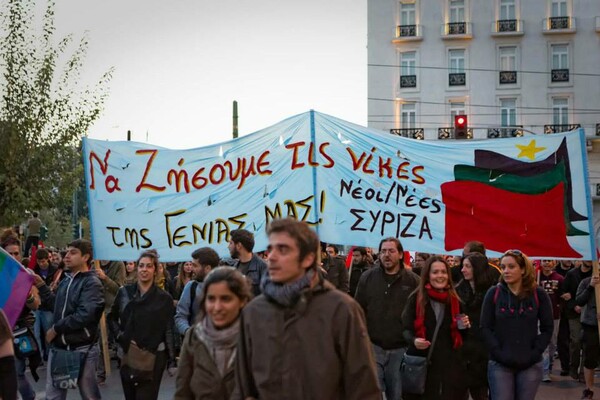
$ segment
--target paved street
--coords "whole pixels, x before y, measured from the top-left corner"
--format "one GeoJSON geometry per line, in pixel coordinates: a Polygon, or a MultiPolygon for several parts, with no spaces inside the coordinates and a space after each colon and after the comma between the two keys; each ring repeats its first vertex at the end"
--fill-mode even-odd
{"type": "MultiPolygon", "coordinates": [[[[542,383],[535,400],[575,400],[580,398],[583,388],[583,384],[574,381],[569,377],[553,376],[554,381],[551,383],[542,383]]],[[[113,362],[113,370],[105,385],[101,386],[101,392],[104,399],[110,400],[123,398],[121,384],[118,372],[115,362],[113,362]]],[[[170,400],[173,396],[175,385],[175,377],[170,377],[166,372],[163,376],[159,398],[161,400],[170,400]]],[[[45,367],[40,368],[40,381],[33,384],[37,394],[37,399],[44,399],[45,389],[45,367]]],[[[600,373],[596,373],[596,377],[595,398],[600,398],[600,373]]],[[[80,399],[79,395],[77,391],[70,391],[67,399],[80,399]]],[[[29,378],[33,383],[33,380],[29,374],[29,378]]]]}

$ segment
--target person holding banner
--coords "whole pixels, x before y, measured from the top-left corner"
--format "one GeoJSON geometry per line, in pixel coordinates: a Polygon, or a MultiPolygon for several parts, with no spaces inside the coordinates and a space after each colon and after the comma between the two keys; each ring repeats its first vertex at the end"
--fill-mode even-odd
{"type": "Polygon", "coordinates": [[[542,355],[550,341],[554,326],[552,304],[546,292],[537,285],[534,267],[528,257],[519,250],[509,250],[500,257],[501,278],[499,283],[489,289],[484,299],[481,315],[481,329],[484,341],[490,354],[490,360],[488,364],[488,377],[491,398],[495,400],[534,400],[537,391],[542,379],[543,366],[542,355]]]}
{"type": "Polygon", "coordinates": [[[242,309],[252,298],[251,286],[244,276],[236,269],[229,267],[218,267],[210,272],[205,279],[202,293],[199,299],[199,319],[186,334],[184,339],[179,361],[179,365],[174,400],[195,399],[229,400],[235,387],[234,369],[240,326],[239,317],[242,309]]]}
{"type": "Polygon", "coordinates": [[[155,250],[147,250],[142,252],[137,262],[138,280],[136,284],[132,284],[121,287],[118,292],[110,314],[110,327],[124,353],[121,363],[120,375],[125,398],[129,400],[141,399],[150,400],[158,397],[162,376],[170,356],[173,356],[172,341],[172,321],[174,313],[173,299],[169,293],[160,289],[155,282],[159,264],[159,257],[155,250]]]}

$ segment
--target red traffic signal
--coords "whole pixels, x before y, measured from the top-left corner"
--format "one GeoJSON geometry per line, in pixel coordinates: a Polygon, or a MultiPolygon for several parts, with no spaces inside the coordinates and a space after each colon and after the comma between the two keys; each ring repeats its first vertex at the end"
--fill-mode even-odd
{"type": "Polygon", "coordinates": [[[455,115],[454,120],[454,137],[457,139],[467,139],[468,135],[468,120],[467,115],[455,115]]]}

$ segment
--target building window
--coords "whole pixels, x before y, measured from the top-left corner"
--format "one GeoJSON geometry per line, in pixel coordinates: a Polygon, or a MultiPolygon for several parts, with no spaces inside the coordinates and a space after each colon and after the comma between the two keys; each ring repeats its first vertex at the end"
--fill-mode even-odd
{"type": "Polygon", "coordinates": [[[501,99],[501,126],[506,127],[512,127],[516,126],[516,99],[512,98],[513,99],[501,99]]]}
{"type": "Polygon", "coordinates": [[[500,0],[500,11],[499,16],[500,16],[499,20],[515,20],[516,18],[516,11],[515,0],[500,0]]]}
{"type": "Polygon", "coordinates": [[[517,55],[517,50],[516,46],[504,46],[499,48],[499,61],[500,71],[499,76],[500,80],[500,84],[517,84],[517,55]]]}
{"type": "Polygon", "coordinates": [[[552,106],[553,110],[553,125],[568,125],[568,98],[553,98],[553,102],[552,106]]]}
{"type": "Polygon", "coordinates": [[[567,0],[552,0],[551,15],[551,17],[566,17],[568,16],[567,9],[567,0]]]}
{"type": "Polygon", "coordinates": [[[456,23],[465,22],[465,0],[450,0],[449,14],[451,23],[456,23]]]}
{"type": "Polygon", "coordinates": [[[557,44],[555,45],[551,45],[551,55],[552,59],[551,64],[551,82],[569,82],[569,52],[568,45],[564,44],[557,44]]]}
{"type": "Polygon", "coordinates": [[[401,26],[414,25],[416,24],[416,11],[415,3],[400,3],[400,16],[401,26]]]}
{"type": "Polygon", "coordinates": [[[465,62],[465,49],[453,49],[449,51],[449,86],[462,86],[466,85],[465,62]]]}
{"type": "Polygon", "coordinates": [[[414,129],[416,125],[416,107],[415,103],[403,103],[401,111],[401,125],[402,129],[414,129]]]}
{"type": "Polygon", "coordinates": [[[412,51],[413,52],[405,52],[401,53],[400,58],[401,73],[400,80],[400,88],[412,88],[416,87],[417,83],[416,68],[416,52],[412,51]]]}
{"type": "Polygon", "coordinates": [[[466,115],[466,111],[465,104],[464,102],[451,102],[450,105],[450,113],[451,119],[450,117],[451,125],[455,124],[454,123],[454,120],[455,116],[460,115],[466,115]]]}

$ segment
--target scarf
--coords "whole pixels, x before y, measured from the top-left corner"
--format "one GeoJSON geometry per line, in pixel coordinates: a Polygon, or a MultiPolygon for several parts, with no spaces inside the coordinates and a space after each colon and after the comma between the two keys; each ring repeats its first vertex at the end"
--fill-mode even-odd
{"type": "Polygon", "coordinates": [[[240,328],[240,320],[238,317],[235,322],[228,327],[223,329],[219,329],[215,328],[210,317],[206,316],[196,325],[194,331],[198,338],[205,344],[215,363],[221,375],[224,376],[227,370],[233,363],[236,353],[236,347],[238,340],[240,328]]]}
{"type": "MultiPolygon", "coordinates": [[[[456,297],[450,296],[447,290],[440,292],[432,288],[431,284],[426,284],[425,287],[428,297],[432,300],[437,301],[443,304],[450,304],[451,314],[452,315],[450,328],[453,344],[453,348],[456,349],[462,346],[462,337],[459,332],[456,320],[454,316],[460,313],[459,301],[456,297]]],[[[425,311],[421,306],[421,302],[417,298],[416,307],[416,318],[414,322],[415,336],[421,338],[426,338],[425,315],[425,311]]]]}
{"type": "Polygon", "coordinates": [[[278,304],[285,307],[292,307],[299,299],[303,290],[309,287],[313,278],[315,273],[314,269],[310,269],[298,280],[288,284],[284,284],[273,282],[268,275],[264,276],[261,282],[261,290],[264,295],[278,304]]]}

